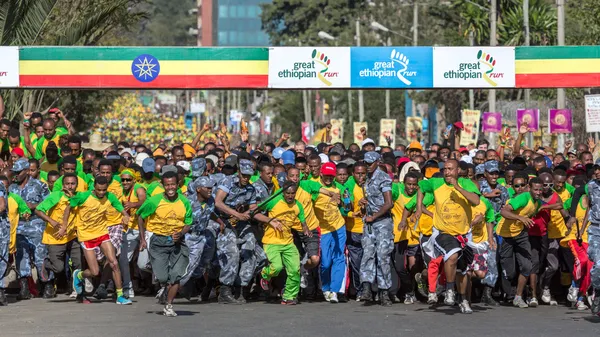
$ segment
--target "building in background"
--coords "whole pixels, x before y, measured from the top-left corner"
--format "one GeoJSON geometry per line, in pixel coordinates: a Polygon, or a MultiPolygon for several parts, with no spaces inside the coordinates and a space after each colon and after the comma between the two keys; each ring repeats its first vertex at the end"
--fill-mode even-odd
{"type": "Polygon", "coordinates": [[[260,4],[272,2],[270,0],[201,0],[201,17],[200,32],[202,46],[269,46],[269,41],[268,36],[262,29],[260,16],[261,12],[260,4]]]}

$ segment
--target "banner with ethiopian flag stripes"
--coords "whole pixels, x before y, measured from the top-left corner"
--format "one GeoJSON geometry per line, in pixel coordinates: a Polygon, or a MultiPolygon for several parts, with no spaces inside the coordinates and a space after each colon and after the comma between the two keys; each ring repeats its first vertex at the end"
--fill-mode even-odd
{"type": "Polygon", "coordinates": [[[67,88],[180,88],[200,89],[221,88],[266,88],[268,84],[268,48],[180,48],[158,47],[23,47],[20,51],[20,86],[34,88],[40,87],[67,88]]]}
{"type": "Polygon", "coordinates": [[[596,87],[600,86],[600,46],[545,46],[541,47],[516,47],[516,87],[521,88],[537,88],[596,87]]]}

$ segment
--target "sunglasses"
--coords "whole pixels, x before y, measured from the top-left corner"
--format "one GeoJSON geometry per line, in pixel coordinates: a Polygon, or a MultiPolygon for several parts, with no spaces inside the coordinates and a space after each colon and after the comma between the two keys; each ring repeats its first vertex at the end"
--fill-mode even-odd
{"type": "Polygon", "coordinates": [[[134,180],[130,178],[129,178],[121,178],[121,181],[124,182],[130,182],[134,180]]]}
{"type": "Polygon", "coordinates": [[[517,184],[512,186],[515,188],[520,188],[525,186],[528,184],[517,184]]]}
{"type": "Polygon", "coordinates": [[[554,184],[555,183],[544,183],[543,186],[549,188],[553,188],[554,184]]]}

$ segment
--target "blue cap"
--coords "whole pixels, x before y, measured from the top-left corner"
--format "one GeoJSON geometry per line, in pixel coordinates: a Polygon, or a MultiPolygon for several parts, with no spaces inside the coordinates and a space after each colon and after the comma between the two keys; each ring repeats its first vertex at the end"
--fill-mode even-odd
{"type": "Polygon", "coordinates": [[[544,156],[546,162],[546,166],[550,168],[552,167],[553,163],[553,162],[548,156],[544,156]]]}
{"type": "Polygon", "coordinates": [[[191,161],[192,175],[194,177],[201,177],[204,172],[206,168],[206,160],[203,158],[196,158],[191,161]]]}
{"type": "Polygon", "coordinates": [[[283,164],[286,165],[288,164],[295,165],[295,155],[294,151],[290,150],[284,151],[281,157],[283,161],[283,164]]]}
{"type": "Polygon", "coordinates": [[[194,181],[194,184],[195,188],[199,187],[203,187],[212,188],[214,187],[216,183],[214,180],[207,176],[203,176],[198,178],[194,181]]]}
{"type": "Polygon", "coordinates": [[[16,172],[20,172],[31,167],[30,166],[28,159],[22,158],[20,158],[14,163],[11,169],[11,171],[16,172]]]}
{"type": "Polygon", "coordinates": [[[485,166],[484,164],[480,164],[475,167],[475,174],[477,175],[484,174],[485,170],[485,166]]]}
{"type": "Polygon", "coordinates": [[[485,162],[485,171],[488,172],[499,172],[499,164],[497,161],[493,160],[485,162]]]}
{"type": "Polygon", "coordinates": [[[142,169],[143,173],[155,172],[155,160],[152,158],[147,158],[143,160],[142,165],[142,169]]]}
{"type": "Polygon", "coordinates": [[[371,164],[377,161],[381,158],[380,154],[374,151],[370,151],[370,152],[365,153],[364,157],[364,161],[369,164],[371,164]]]}
{"type": "Polygon", "coordinates": [[[240,173],[244,174],[245,175],[250,175],[254,174],[254,172],[253,165],[251,161],[246,159],[241,159],[239,162],[239,167],[240,173]]]}
{"type": "Polygon", "coordinates": [[[272,153],[273,158],[275,158],[277,160],[281,159],[283,154],[285,151],[286,150],[280,147],[278,147],[274,149],[272,153]]]}

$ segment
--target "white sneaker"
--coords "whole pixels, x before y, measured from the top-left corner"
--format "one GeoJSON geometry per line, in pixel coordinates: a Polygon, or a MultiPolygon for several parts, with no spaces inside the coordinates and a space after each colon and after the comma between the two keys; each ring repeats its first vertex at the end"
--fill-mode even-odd
{"type": "Polygon", "coordinates": [[[557,306],[558,304],[558,302],[553,298],[551,298],[551,300],[549,304],[551,305],[549,306],[557,306]]]}
{"type": "Polygon", "coordinates": [[[543,291],[541,298],[543,303],[548,304],[550,304],[551,299],[551,295],[550,290],[549,288],[544,288],[543,291]]]}
{"type": "Polygon", "coordinates": [[[336,303],[340,302],[338,300],[337,293],[335,292],[331,292],[330,295],[330,301],[328,302],[332,303],[336,303]]]}
{"type": "Polygon", "coordinates": [[[300,286],[304,290],[307,286],[308,281],[307,280],[308,271],[304,268],[304,265],[301,265],[300,270],[301,275],[300,286]]]}
{"type": "Polygon", "coordinates": [[[329,291],[324,291],[323,293],[324,297],[327,302],[330,302],[331,298],[331,292],[329,291]]]}
{"type": "Polygon", "coordinates": [[[444,303],[449,306],[453,306],[455,303],[455,291],[452,289],[447,289],[446,292],[445,296],[444,303]]]}
{"type": "Polygon", "coordinates": [[[513,301],[513,306],[521,308],[527,308],[530,306],[519,296],[515,296],[514,300],[513,301]]]}
{"type": "Polygon", "coordinates": [[[579,288],[571,286],[568,291],[567,300],[572,303],[576,303],[577,301],[577,296],[579,292],[579,288]]]}
{"type": "Polygon", "coordinates": [[[166,304],[163,310],[163,315],[169,317],[176,317],[177,315],[177,313],[173,310],[173,306],[170,304],[166,304]]]}
{"type": "Polygon", "coordinates": [[[404,304],[411,305],[409,304],[414,304],[413,296],[412,296],[409,294],[405,294],[405,297],[404,304]]]}
{"type": "Polygon", "coordinates": [[[438,302],[438,298],[437,293],[430,293],[432,292],[428,293],[428,297],[427,304],[432,305],[437,304],[438,302]]]}
{"type": "Polygon", "coordinates": [[[537,307],[539,304],[537,298],[533,297],[535,298],[531,298],[527,300],[527,303],[529,307],[537,307]]]}
{"type": "Polygon", "coordinates": [[[468,301],[467,300],[463,300],[459,305],[461,312],[461,313],[466,314],[472,314],[473,312],[473,311],[470,306],[468,301]]]}
{"type": "Polygon", "coordinates": [[[94,289],[93,283],[87,278],[84,278],[84,284],[85,282],[84,288],[86,293],[92,293],[94,289]]]}
{"type": "Polygon", "coordinates": [[[131,299],[135,297],[135,294],[133,289],[131,288],[124,290],[124,294],[127,298],[131,299]]]}
{"type": "Polygon", "coordinates": [[[576,306],[577,310],[582,311],[588,310],[589,309],[587,305],[582,300],[578,300],[576,306]]]}
{"type": "Polygon", "coordinates": [[[69,296],[69,298],[76,298],[77,296],[77,295],[76,291],[73,291],[69,296]]]}

